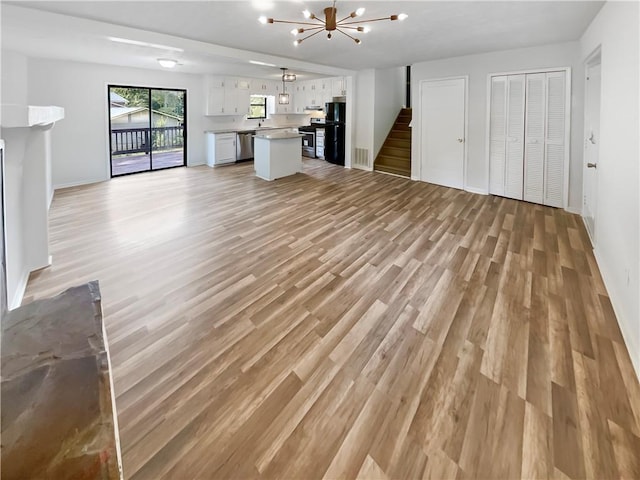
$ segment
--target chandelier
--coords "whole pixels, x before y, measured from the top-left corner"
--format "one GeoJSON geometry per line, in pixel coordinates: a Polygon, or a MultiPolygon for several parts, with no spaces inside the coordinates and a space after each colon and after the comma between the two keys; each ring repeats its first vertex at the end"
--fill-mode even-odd
{"type": "Polygon", "coordinates": [[[354,20],[352,19],[360,17],[364,14],[365,8],[359,8],[338,21],[336,1],[334,0],[332,7],[328,7],[323,10],[324,14],[324,20],[318,17],[313,13],[308,10],[303,11],[304,18],[313,22],[298,21],[278,20],[272,18],[268,18],[263,16],[259,18],[259,22],[263,24],[284,23],[303,25],[307,27],[299,27],[291,30],[291,34],[295,36],[306,33],[309,33],[306,37],[295,39],[294,45],[299,45],[305,40],[327,30],[327,38],[332,39],[332,32],[336,31],[350,38],[358,45],[362,43],[360,39],[353,36],[347,32],[356,33],[354,32],[366,33],[370,30],[368,26],[363,26],[360,24],[386,20],[394,21],[407,19],[407,15],[403,13],[386,17],[363,20],[354,20]]]}

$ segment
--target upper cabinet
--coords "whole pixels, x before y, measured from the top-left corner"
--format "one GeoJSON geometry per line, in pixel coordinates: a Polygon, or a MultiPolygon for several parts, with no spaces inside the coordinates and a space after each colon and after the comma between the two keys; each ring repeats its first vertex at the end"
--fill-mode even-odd
{"type": "Polygon", "coordinates": [[[206,106],[205,115],[247,115],[250,111],[250,95],[268,95],[276,97],[276,107],[275,113],[281,114],[294,113],[304,113],[307,107],[323,107],[325,103],[332,101],[333,96],[346,96],[345,83],[344,77],[336,77],[290,82],[285,83],[285,91],[290,95],[290,102],[286,105],[278,104],[277,97],[282,91],[282,82],[275,80],[254,79],[214,76],[205,76],[206,106]]]}
{"type": "Polygon", "coordinates": [[[244,115],[250,112],[250,106],[251,82],[246,79],[207,76],[205,79],[206,103],[205,115],[244,115]]]}

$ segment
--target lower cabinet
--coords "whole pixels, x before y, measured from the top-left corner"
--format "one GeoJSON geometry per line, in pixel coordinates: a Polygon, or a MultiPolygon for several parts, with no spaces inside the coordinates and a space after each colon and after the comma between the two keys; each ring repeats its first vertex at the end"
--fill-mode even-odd
{"type": "Polygon", "coordinates": [[[236,133],[207,133],[207,165],[211,166],[211,167],[235,162],[236,156],[236,133]]]}

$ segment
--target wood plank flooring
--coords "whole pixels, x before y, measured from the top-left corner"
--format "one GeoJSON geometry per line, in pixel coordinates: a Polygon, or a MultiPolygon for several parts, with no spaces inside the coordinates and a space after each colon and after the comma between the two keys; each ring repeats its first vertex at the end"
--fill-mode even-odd
{"type": "Polygon", "coordinates": [[[269,183],[254,177],[251,163],[216,169],[201,167],[149,173],[56,192],[51,212],[52,267],[31,276],[25,301],[61,292],[68,286],[99,279],[113,363],[125,474],[128,479],[364,478],[368,479],[467,478],[640,478],[640,389],[580,219],[564,211],[496,197],[477,195],[382,174],[343,169],[319,160],[304,160],[304,173],[269,183]]]}

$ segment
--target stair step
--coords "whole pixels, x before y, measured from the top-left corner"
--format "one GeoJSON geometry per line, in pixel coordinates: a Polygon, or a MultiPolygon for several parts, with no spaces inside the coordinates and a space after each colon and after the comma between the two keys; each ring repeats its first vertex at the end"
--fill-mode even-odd
{"type": "Polygon", "coordinates": [[[374,163],[374,167],[381,165],[400,168],[410,168],[411,160],[407,158],[403,158],[384,155],[378,155],[374,163]]]}
{"type": "Polygon", "coordinates": [[[389,146],[385,143],[381,149],[379,155],[391,156],[403,158],[410,159],[411,153],[410,145],[409,148],[406,148],[389,146]]]}
{"type": "Polygon", "coordinates": [[[389,136],[390,138],[399,139],[410,139],[411,137],[411,130],[396,130],[395,128],[390,132],[389,136]]]}
{"type": "Polygon", "coordinates": [[[411,141],[409,137],[409,139],[399,138],[388,138],[384,141],[383,147],[402,148],[410,150],[411,146],[411,141]]]}
{"type": "Polygon", "coordinates": [[[398,168],[387,166],[382,165],[380,166],[376,166],[374,169],[375,171],[394,174],[409,178],[410,178],[410,167],[408,170],[404,168],[398,168]]]}

